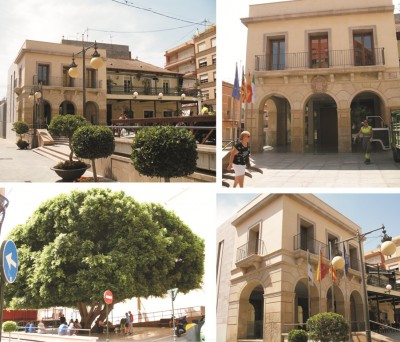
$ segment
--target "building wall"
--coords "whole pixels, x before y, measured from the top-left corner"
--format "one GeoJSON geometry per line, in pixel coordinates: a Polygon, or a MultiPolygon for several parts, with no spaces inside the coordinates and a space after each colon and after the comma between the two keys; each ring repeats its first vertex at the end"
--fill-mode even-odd
{"type": "Polygon", "coordinates": [[[315,148],[314,133],[317,124],[312,124],[311,108],[310,101],[315,103],[322,97],[329,100],[336,109],[336,117],[334,122],[335,136],[331,142],[337,152],[351,152],[351,136],[352,120],[351,107],[356,95],[369,96],[377,102],[373,114],[382,116],[386,124],[390,123],[390,111],[400,107],[400,98],[394,94],[399,92],[400,82],[398,54],[392,2],[388,0],[353,1],[317,2],[310,0],[292,0],[292,1],[254,5],[250,6],[248,18],[241,19],[248,29],[246,64],[247,69],[255,74],[256,92],[256,102],[252,111],[249,107],[247,112],[246,129],[252,132],[252,150],[261,151],[264,144],[263,120],[264,106],[267,102],[273,102],[269,115],[270,123],[268,130],[268,144],[274,146],[286,146],[295,152],[303,152],[315,148]],[[289,68],[290,62],[288,55],[284,70],[259,70],[259,64],[267,54],[270,40],[277,37],[285,38],[285,53],[296,54],[300,58],[302,53],[309,51],[309,38],[320,33],[327,34],[329,50],[353,51],[353,31],[372,30],[374,48],[384,48],[385,62],[379,65],[359,66],[350,65],[322,68],[297,67],[289,68]],[[288,117],[287,122],[282,121],[284,116],[288,117]]]}
{"type": "MultiPolygon", "coordinates": [[[[233,341],[250,338],[247,334],[249,327],[247,320],[250,297],[262,288],[263,305],[262,309],[263,313],[262,322],[263,338],[255,337],[267,341],[281,341],[281,334],[286,332],[304,319],[299,317],[298,304],[301,292],[298,287],[307,287],[307,252],[302,248],[296,247],[295,236],[299,234],[301,224],[305,222],[312,226],[313,238],[326,244],[329,236],[344,239],[354,236],[359,227],[336,211],[312,195],[274,194],[276,195],[261,195],[240,211],[217,230],[217,244],[224,244],[223,254],[217,262],[221,265],[217,285],[218,301],[217,312],[218,328],[227,328],[226,336],[221,331],[219,341],[233,341]],[[251,249],[250,239],[256,227],[263,245],[258,245],[258,253],[243,259],[237,259],[246,244],[251,249]],[[229,290],[229,299],[226,298],[229,290]]],[[[363,320],[361,295],[360,272],[353,270],[347,278],[338,270],[339,281],[334,285],[336,312],[343,314],[349,321],[352,317],[350,311],[350,296],[354,300],[359,322],[363,320]]],[[[316,280],[316,274],[319,250],[310,251],[314,280],[314,285],[310,287],[311,307],[311,315],[321,311],[332,311],[329,293],[332,285],[328,274],[321,283],[321,298],[319,294],[319,284],[316,280]]],[[[327,255],[326,246],[322,254],[327,255]]],[[[351,245],[346,245],[348,252],[351,245]]]]}
{"type": "Polygon", "coordinates": [[[241,112],[240,105],[240,101],[232,98],[233,85],[227,82],[223,81],[222,84],[222,138],[224,142],[235,140],[238,138],[240,130],[240,118],[241,112]]]}

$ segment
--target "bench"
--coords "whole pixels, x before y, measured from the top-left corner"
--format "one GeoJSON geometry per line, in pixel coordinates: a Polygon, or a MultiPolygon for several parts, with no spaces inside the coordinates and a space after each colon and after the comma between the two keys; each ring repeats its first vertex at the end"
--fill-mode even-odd
{"type": "MultiPolygon", "coordinates": [[[[18,332],[12,332],[11,337],[16,339],[20,341],[39,341],[43,342],[70,341],[78,342],[76,341],[87,342],[96,342],[98,339],[98,337],[94,337],[74,335],[70,336],[65,335],[45,334],[32,333],[18,332]]],[[[4,336],[8,335],[4,332],[4,336]]]]}

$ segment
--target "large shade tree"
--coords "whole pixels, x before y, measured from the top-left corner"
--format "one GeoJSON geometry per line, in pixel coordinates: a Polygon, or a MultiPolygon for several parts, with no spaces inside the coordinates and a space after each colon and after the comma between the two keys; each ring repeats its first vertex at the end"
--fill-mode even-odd
{"type": "Polygon", "coordinates": [[[16,281],[6,289],[6,306],[16,308],[46,308],[54,306],[63,306],[78,308],[85,327],[90,327],[96,318],[104,319],[106,315],[103,297],[104,291],[108,289],[112,291],[114,296],[114,304],[109,306],[110,312],[115,304],[134,297],[164,296],[168,289],[177,287],[183,293],[201,287],[204,270],[204,241],[196,235],[173,213],[154,203],[140,203],[123,192],[92,188],[86,191],[75,190],[68,194],[61,195],[42,203],[25,224],[17,226],[8,237],[15,242],[18,249],[20,267],[16,281]]]}

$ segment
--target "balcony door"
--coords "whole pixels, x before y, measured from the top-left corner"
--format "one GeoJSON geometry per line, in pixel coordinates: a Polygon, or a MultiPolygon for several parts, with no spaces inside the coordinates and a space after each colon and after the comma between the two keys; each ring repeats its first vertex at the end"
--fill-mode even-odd
{"type": "Polygon", "coordinates": [[[285,41],[282,37],[281,39],[272,39],[270,40],[269,49],[269,69],[272,70],[284,70],[285,68],[285,41]]]}
{"type": "Polygon", "coordinates": [[[354,56],[354,66],[362,66],[373,65],[375,64],[374,51],[373,40],[373,36],[372,32],[361,32],[353,34],[354,56]]]}
{"type": "Polygon", "coordinates": [[[313,36],[310,37],[310,58],[311,56],[310,65],[311,68],[329,68],[329,57],[328,40],[328,36],[325,34],[321,34],[323,35],[313,36]]]}

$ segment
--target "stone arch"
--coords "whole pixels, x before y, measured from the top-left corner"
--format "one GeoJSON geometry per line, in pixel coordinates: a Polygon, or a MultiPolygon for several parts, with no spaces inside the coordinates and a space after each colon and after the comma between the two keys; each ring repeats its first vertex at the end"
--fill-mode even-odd
{"type": "Polygon", "coordinates": [[[59,113],[60,115],[71,114],[76,114],[76,107],[74,103],[70,101],[66,100],[62,102],[59,107],[59,113]]]}
{"type": "Polygon", "coordinates": [[[330,312],[335,312],[345,317],[345,299],[342,291],[337,285],[333,285],[333,297],[332,294],[332,286],[329,287],[327,291],[327,297],[326,295],[327,305],[327,311],[330,312]]]}
{"type": "Polygon", "coordinates": [[[364,330],[365,325],[364,322],[364,311],[363,300],[361,295],[358,291],[354,290],[350,295],[350,313],[351,331],[360,331],[364,330]]]}
{"type": "Polygon", "coordinates": [[[258,117],[256,118],[257,126],[257,134],[260,138],[258,142],[259,148],[261,151],[264,146],[271,146],[276,149],[285,151],[290,150],[292,139],[292,115],[291,111],[292,105],[289,99],[285,94],[279,93],[272,93],[274,94],[265,95],[261,100],[258,109],[258,117]]]}
{"type": "Polygon", "coordinates": [[[294,325],[294,328],[305,328],[305,324],[308,318],[319,312],[319,296],[317,287],[313,284],[314,285],[307,286],[308,278],[301,278],[296,284],[294,288],[294,294],[295,292],[294,301],[294,316],[293,321],[296,325],[298,322],[298,327],[294,325]]]}
{"type": "Polygon", "coordinates": [[[99,107],[97,103],[92,101],[87,101],[89,102],[86,102],[86,112],[85,116],[86,120],[93,124],[99,124],[99,107]]]}
{"type": "Polygon", "coordinates": [[[47,127],[49,124],[52,118],[52,114],[51,116],[52,110],[51,105],[47,100],[43,100],[43,110],[41,118],[42,122],[41,123],[41,127],[47,127]]]}
{"type": "Polygon", "coordinates": [[[240,294],[238,318],[237,335],[239,339],[263,339],[264,304],[264,289],[260,282],[252,281],[245,286],[240,294]]]}

